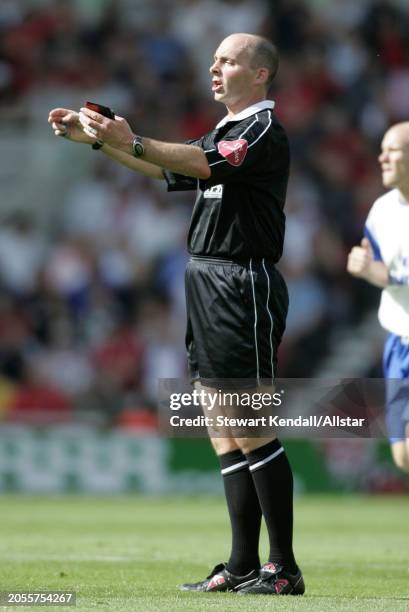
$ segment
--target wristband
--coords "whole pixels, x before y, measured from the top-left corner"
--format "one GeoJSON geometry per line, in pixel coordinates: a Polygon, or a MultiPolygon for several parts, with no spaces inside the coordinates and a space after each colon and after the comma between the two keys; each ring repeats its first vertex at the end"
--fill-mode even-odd
{"type": "Polygon", "coordinates": [[[103,141],[99,140],[98,140],[91,145],[93,150],[97,150],[101,149],[104,143],[103,141]]]}

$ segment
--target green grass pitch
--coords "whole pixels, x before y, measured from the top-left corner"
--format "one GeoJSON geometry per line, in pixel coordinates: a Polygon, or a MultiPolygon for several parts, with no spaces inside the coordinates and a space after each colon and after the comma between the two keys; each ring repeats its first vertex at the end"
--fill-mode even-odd
{"type": "MultiPolygon", "coordinates": [[[[340,610],[409,610],[409,499],[404,497],[360,497],[350,496],[328,497],[321,496],[301,497],[296,500],[295,550],[306,581],[307,591],[305,597],[239,597],[234,594],[199,594],[178,592],[176,586],[183,581],[203,578],[212,566],[226,557],[229,545],[226,510],[221,498],[165,498],[124,497],[116,498],[2,496],[0,502],[0,590],[75,590],[77,594],[77,609],[105,611],[200,611],[317,610],[321,611],[340,610]]],[[[266,552],[266,532],[262,536],[262,551],[266,552]]]]}

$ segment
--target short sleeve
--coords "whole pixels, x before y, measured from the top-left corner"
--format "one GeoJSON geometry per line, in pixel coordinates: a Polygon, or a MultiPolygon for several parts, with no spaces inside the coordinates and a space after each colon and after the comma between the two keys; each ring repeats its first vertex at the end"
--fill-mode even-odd
{"type": "Polygon", "coordinates": [[[378,236],[377,225],[378,227],[377,218],[377,211],[375,205],[370,211],[367,218],[364,229],[364,235],[369,241],[374,254],[374,261],[383,261],[378,236]]]}
{"type": "Polygon", "coordinates": [[[179,191],[183,191],[196,190],[198,185],[198,179],[196,178],[174,173],[166,169],[162,169],[163,175],[167,183],[168,192],[179,191]]]}
{"type": "MultiPolygon", "coordinates": [[[[194,177],[187,176],[180,174],[172,172],[166,169],[162,169],[163,175],[167,183],[168,192],[179,191],[183,191],[196,190],[198,186],[198,179],[194,177]]],[[[202,146],[202,139],[194,140],[187,140],[184,144],[192,145],[200,147],[202,146]]]]}
{"type": "Polygon", "coordinates": [[[211,176],[206,182],[206,186],[222,183],[237,178],[258,165],[263,164],[270,154],[273,141],[271,133],[272,119],[271,111],[264,113],[259,113],[250,117],[247,121],[236,124],[218,141],[208,148],[203,147],[211,172],[211,176]]]}

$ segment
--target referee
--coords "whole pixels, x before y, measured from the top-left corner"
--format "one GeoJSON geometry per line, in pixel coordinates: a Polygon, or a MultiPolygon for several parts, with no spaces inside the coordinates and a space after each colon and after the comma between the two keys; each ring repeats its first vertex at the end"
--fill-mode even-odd
{"type": "MultiPolygon", "coordinates": [[[[135,134],[125,119],[117,116],[114,121],[86,108],[77,112],[62,108],[53,109],[48,117],[56,135],[91,145],[131,169],[167,182],[168,190],[195,190],[197,194],[188,236],[188,249],[191,256],[186,273],[187,324],[186,341],[190,374],[197,388],[213,390],[231,384],[255,391],[268,384],[270,391],[277,364],[277,350],[284,330],[288,304],[287,286],[274,266],[282,254],[285,224],[284,206],[289,170],[289,147],[285,131],[274,116],[274,102],[265,98],[277,70],[278,58],[276,47],[263,37],[247,34],[233,34],[220,43],[210,69],[214,98],[225,105],[228,113],[209,134],[184,144],[166,143],[135,134]]],[[[284,449],[272,432],[269,438],[239,437],[233,430],[211,440],[220,462],[232,532],[231,553],[227,563],[218,564],[205,580],[182,585],[182,591],[236,591],[240,594],[303,595],[304,583],[292,551],[293,505],[293,477],[284,449]],[[269,561],[260,567],[258,550],[261,517],[266,521],[270,545],[269,561]]],[[[223,414],[226,407],[218,406],[218,413],[223,414]]]]}

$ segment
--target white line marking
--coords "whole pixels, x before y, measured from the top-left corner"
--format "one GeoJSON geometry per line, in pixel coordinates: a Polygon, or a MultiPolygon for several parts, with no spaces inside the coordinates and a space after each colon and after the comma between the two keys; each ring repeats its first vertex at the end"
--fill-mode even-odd
{"type": "Polygon", "coordinates": [[[256,116],[256,119],[239,135],[238,139],[242,138],[242,137],[253,125],[259,121],[258,118],[257,114],[256,116]]]}
{"type": "Polygon", "coordinates": [[[269,111],[268,110],[269,118],[269,122],[267,126],[264,130],[254,142],[247,147],[249,148],[255,144],[264,134],[269,128],[272,122],[271,116],[271,112],[269,111]]]}
{"type": "Polygon", "coordinates": [[[255,295],[255,291],[253,274],[252,267],[252,259],[250,259],[250,271],[252,287],[253,300],[255,317],[254,318],[254,331],[255,343],[256,357],[257,379],[257,384],[260,385],[259,362],[258,352],[257,335],[257,311],[255,295]]]}
{"type": "Polygon", "coordinates": [[[273,334],[273,320],[268,304],[269,304],[270,292],[270,283],[269,276],[266,269],[264,261],[264,257],[262,260],[262,265],[267,278],[268,288],[267,300],[266,305],[270,320],[271,324],[270,331],[270,338],[271,360],[271,368],[272,378],[274,379],[273,355],[272,332],[273,334]]]}

